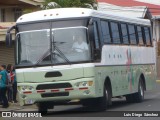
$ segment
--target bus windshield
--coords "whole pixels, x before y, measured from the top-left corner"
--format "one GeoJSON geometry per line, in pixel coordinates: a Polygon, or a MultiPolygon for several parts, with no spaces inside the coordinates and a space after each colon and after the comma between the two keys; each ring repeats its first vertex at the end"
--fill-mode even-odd
{"type": "Polygon", "coordinates": [[[90,44],[88,38],[88,31],[86,27],[82,26],[77,26],[75,27],[55,28],[49,29],[33,30],[20,32],[18,33],[16,38],[17,44],[17,65],[36,65],[55,64],[66,64],[70,63],[81,62],[90,61],[91,59],[90,44]]]}

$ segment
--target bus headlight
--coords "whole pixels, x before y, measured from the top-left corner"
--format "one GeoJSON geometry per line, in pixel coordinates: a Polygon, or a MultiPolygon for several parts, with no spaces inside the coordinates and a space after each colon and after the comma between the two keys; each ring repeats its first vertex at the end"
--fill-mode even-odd
{"type": "Polygon", "coordinates": [[[34,87],[30,86],[18,86],[18,90],[21,91],[28,91],[26,90],[33,91],[34,89],[34,87]]]}
{"type": "Polygon", "coordinates": [[[22,86],[21,89],[22,90],[24,91],[27,90],[27,86],[22,86]]]}
{"type": "Polygon", "coordinates": [[[29,90],[33,90],[35,89],[31,86],[29,86],[28,88],[29,90]]]}
{"type": "Polygon", "coordinates": [[[79,82],[74,85],[77,87],[85,87],[92,86],[93,85],[93,81],[82,81],[84,82],[79,82]]]}

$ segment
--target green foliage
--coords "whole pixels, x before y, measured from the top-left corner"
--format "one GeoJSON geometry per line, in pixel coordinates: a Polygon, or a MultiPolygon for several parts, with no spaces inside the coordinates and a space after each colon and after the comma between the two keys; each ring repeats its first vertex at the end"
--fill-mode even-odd
{"type": "Polygon", "coordinates": [[[23,12],[23,14],[30,13],[34,11],[31,9],[24,9],[23,12]]]}
{"type": "Polygon", "coordinates": [[[43,8],[41,9],[46,9],[61,8],[74,7],[78,7],[89,8],[98,9],[93,5],[98,3],[97,2],[96,0],[45,0],[44,5],[43,3],[43,8]],[[57,4],[54,4],[55,3],[57,4]]]}

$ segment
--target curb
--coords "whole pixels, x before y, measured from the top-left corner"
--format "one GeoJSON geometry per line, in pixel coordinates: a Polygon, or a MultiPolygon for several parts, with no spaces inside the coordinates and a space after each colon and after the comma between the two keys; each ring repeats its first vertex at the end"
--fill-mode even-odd
{"type": "Polygon", "coordinates": [[[157,83],[160,83],[160,80],[156,80],[157,83]]]}

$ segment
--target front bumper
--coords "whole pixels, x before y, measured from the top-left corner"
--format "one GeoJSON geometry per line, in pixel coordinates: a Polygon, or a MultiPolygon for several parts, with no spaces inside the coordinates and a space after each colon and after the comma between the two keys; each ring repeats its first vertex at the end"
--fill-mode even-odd
{"type": "Polygon", "coordinates": [[[50,101],[57,102],[69,100],[69,101],[72,100],[78,99],[78,100],[90,98],[94,98],[97,97],[96,93],[96,89],[95,82],[94,78],[83,78],[74,80],[66,81],[52,82],[38,83],[18,83],[18,88],[20,88],[22,86],[32,86],[33,89],[31,90],[20,90],[18,89],[19,94],[19,98],[20,104],[21,106],[29,104],[33,104],[37,102],[45,102],[50,101]],[[72,87],[65,88],[47,89],[38,89],[37,91],[37,86],[40,85],[46,84],[50,85],[52,84],[56,84],[59,83],[70,83],[72,87]],[[84,86],[76,86],[76,84],[80,82],[83,82],[86,81],[84,82],[93,81],[93,84],[89,86],[90,85],[84,86]]]}

